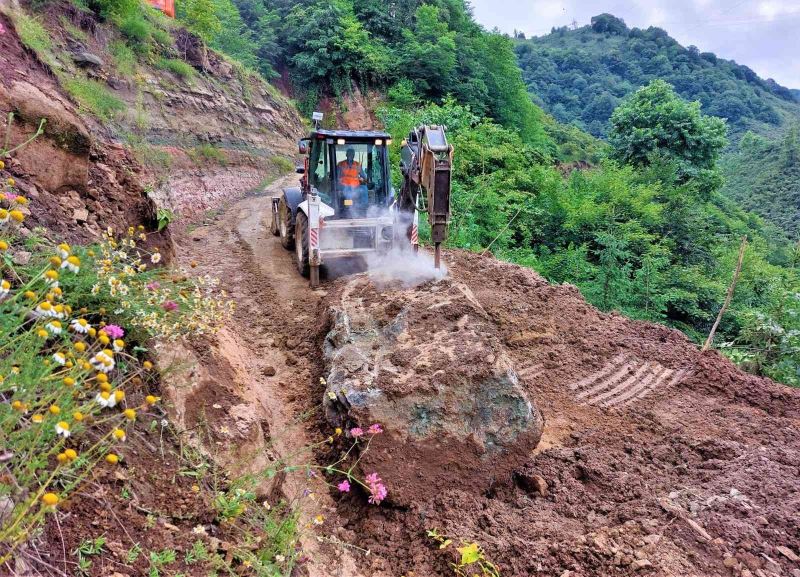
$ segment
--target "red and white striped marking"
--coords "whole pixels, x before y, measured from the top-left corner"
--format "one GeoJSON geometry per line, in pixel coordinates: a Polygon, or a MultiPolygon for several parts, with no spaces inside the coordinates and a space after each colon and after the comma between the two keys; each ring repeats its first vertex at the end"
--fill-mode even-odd
{"type": "Polygon", "coordinates": [[[309,245],[310,249],[314,249],[318,248],[319,238],[319,228],[309,228],[309,245]]]}
{"type": "Polygon", "coordinates": [[[413,220],[412,224],[411,237],[411,242],[412,246],[418,246],[419,244],[418,232],[419,220],[419,212],[416,207],[417,203],[417,199],[415,199],[415,208],[413,220]]]}

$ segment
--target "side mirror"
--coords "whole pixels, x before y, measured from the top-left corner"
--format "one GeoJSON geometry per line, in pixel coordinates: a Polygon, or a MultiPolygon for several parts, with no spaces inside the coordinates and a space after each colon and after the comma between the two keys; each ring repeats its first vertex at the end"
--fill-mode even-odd
{"type": "Polygon", "coordinates": [[[307,154],[308,152],[308,140],[304,139],[299,141],[298,145],[299,153],[303,155],[307,154]]]}
{"type": "Polygon", "coordinates": [[[305,173],[305,169],[304,166],[296,166],[296,168],[295,172],[298,174],[303,174],[305,173]]]}

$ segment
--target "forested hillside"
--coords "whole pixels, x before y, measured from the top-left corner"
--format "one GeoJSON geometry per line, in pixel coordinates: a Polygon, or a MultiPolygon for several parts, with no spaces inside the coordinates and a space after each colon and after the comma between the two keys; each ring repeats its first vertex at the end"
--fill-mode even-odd
{"type": "Polygon", "coordinates": [[[565,27],[554,29],[549,35],[517,41],[516,50],[528,89],[557,120],[576,124],[596,136],[602,137],[608,133],[610,115],[625,96],[656,78],[660,78],[672,84],[679,95],[688,100],[700,102],[705,113],[727,119],[733,143],[748,129],[769,136],[800,116],[800,106],[795,99],[798,94],[770,80],[762,80],[751,68],[718,57],[711,52],[701,52],[694,46],[684,47],[659,28],[651,27],[645,30],[627,27],[623,20],[608,14],[593,17],[591,25],[572,30],[565,27]]]}

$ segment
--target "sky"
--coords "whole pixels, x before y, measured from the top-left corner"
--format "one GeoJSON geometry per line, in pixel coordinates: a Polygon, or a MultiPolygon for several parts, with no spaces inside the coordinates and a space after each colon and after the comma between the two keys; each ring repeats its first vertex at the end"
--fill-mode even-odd
{"type": "Polygon", "coordinates": [[[502,32],[510,33],[517,29],[530,36],[547,34],[553,26],[569,25],[575,20],[579,26],[589,24],[592,16],[607,12],[623,19],[629,27],[645,28],[652,26],[663,28],[684,46],[695,45],[702,51],[714,52],[719,56],[747,66],[764,78],[772,78],[784,86],[800,89],[800,0],[470,0],[476,20],[488,29],[498,28],[502,32]]]}

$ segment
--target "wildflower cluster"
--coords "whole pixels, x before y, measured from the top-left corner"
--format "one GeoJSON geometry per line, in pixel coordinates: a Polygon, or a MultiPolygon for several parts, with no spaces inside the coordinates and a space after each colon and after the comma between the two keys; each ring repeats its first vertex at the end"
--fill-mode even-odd
{"type": "Polygon", "coordinates": [[[156,267],[162,260],[162,255],[158,248],[145,249],[142,244],[148,238],[142,228],[130,228],[123,234],[117,237],[112,229],[108,229],[98,249],[99,254],[96,263],[97,282],[91,287],[91,294],[101,300],[113,299],[118,301],[114,313],[124,317],[128,327],[144,335],[166,340],[172,340],[187,334],[201,334],[214,332],[224,316],[232,310],[233,302],[218,287],[218,281],[208,276],[190,278],[185,271],[166,270],[156,267]]]}
{"type": "Polygon", "coordinates": [[[153,364],[139,356],[144,349],[133,347],[126,341],[144,342],[148,337],[172,337],[211,330],[213,321],[224,311],[223,305],[208,294],[214,284],[206,280],[196,284],[185,278],[170,281],[168,272],[149,268],[159,260],[157,251],[139,251],[136,240],[146,238],[143,229],[130,229],[123,239],[115,239],[111,230],[100,246],[91,249],[45,243],[36,248],[27,265],[15,267],[12,255],[26,211],[27,200],[17,194],[11,177],[3,184],[0,213],[0,442],[4,450],[0,464],[0,563],[7,558],[38,529],[48,511],[55,509],[97,466],[114,466],[124,461],[124,446],[140,413],[149,412],[160,399],[145,392],[145,382],[153,379],[153,364]],[[178,309],[167,312],[160,301],[176,301],[178,309]],[[159,278],[163,288],[152,290],[145,288],[159,278]],[[154,320],[149,320],[154,311],[160,311],[154,320]]]}

